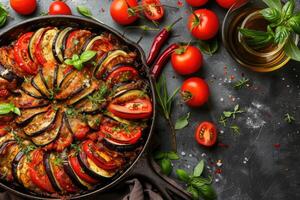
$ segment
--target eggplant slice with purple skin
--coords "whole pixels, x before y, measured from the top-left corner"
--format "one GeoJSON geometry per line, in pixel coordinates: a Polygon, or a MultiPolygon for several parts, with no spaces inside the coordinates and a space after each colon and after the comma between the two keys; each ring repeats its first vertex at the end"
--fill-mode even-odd
{"type": "Polygon", "coordinates": [[[1,137],[0,138],[0,146],[6,142],[7,141],[15,140],[14,139],[14,135],[10,132],[8,132],[8,133],[1,137]]]}
{"type": "Polygon", "coordinates": [[[80,129],[81,129],[85,127],[88,129],[89,129],[89,127],[87,123],[86,123],[83,115],[81,114],[76,113],[68,114],[68,111],[66,111],[66,122],[68,127],[74,136],[80,129]]]}
{"type": "Polygon", "coordinates": [[[92,83],[88,82],[86,84],[86,88],[66,101],[67,106],[68,105],[72,105],[76,103],[93,93],[99,86],[97,82],[95,81],[90,82],[92,83]]]}
{"type": "Polygon", "coordinates": [[[5,79],[10,82],[12,82],[12,81],[20,79],[18,76],[8,69],[7,69],[3,66],[0,64],[0,77],[4,78],[5,79]]]}
{"type": "Polygon", "coordinates": [[[58,67],[57,65],[53,63],[49,63],[49,64],[44,65],[42,70],[42,74],[44,83],[46,86],[48,90],[53,97],[54,90],[56,89],[56,83],[58,67]]]}
{"type": "Polygon", "coordinates": [[[54,27],[56,28],[52,28],[45,31],[43,35],[39,45],[41,46],[41,52],[46,62],[55,63],[56,63],[56,60],[53,53],[52,48],[52,47],[57,35],[59,32],[58,28],[54,27]]]}
{"type": "Polygon", "coordinates": [[[74,67],[63,64],[61,65],[59,65],[57,73],[56,84],[57,88],[60,90],[61,85],[63,81],[66,77],[68,77],[69,74],[74,71],[74,67]]]}
{"type": "Polygon", "coordinates": [[[25,134],[32,137],[40,134],[48,129],[52,126],[56,119],[57,113],[58,113],[57,110],[56,110],[52,108],[48,112],[40,114],[34,117],[32,121],[26,126],[23,128],[25,134]]]}
{"type": "Polygon", "coordinates": [[[59,33],[55,39],[53,43],[52,48],[53,54],[55,58],[60,64],[64,63],[64,48],[66,40],[66,39],[71,31],[74,30],[72,27],[67,27],[59,32],[59,33]]]}
{"type": "Polygon", "coordinates": [[[47,87],[48,86],[44,83],[47,81],[45,81],[42,73],[42,69],[40,69],[37,75],[33,78],[32,83],[33,86],[42,94],[48,98],[52,97],[51,96],[51,94],[47,87]]]}
{"type": "Polygon", "coordinates": [[[42,107],[45,106],[49,105],[50,102],[48,100],[42,99],[37,99],[27,94],[23,91],[22,90],[18,92],[21,94],[15,98],[14,101],[15,106],[21,109],[32,108],[42,107]]]}
{"type": "Polygon", "coordinates": [[[50,106],[48,106],[44,107],[32,108],[25,109],[21,111],[21,116],[18,116],[15,120],[17,124],[22,125],[28,124],[31,119],[37,115],[43,113],[47,112],[49,110],[50,106]]]}
{"type": "Polygon", "coordinates": [[[32,79],[27,81],[26,81],[22,83],[21,87],[24,92],[29,95],[33,97],[38,99],[43,98],[43,96],[32,84],[32,79]]]}
{"type": "Polygon", "coordinates": [[[56,115],[57,115],[56,117],[53,125],[51,125],[51,128],[38,135],[31,138],[32,141],[35,145],[40,146],[44,146],[51,143],[52,142],[57,138],[61,129],[63,120],[63,113],[59,110],[58,110],[56,115]]]}

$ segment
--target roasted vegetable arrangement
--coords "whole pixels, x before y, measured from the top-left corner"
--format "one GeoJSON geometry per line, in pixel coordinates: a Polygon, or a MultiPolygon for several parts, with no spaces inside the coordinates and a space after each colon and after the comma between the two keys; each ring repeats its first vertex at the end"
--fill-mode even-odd
{"type": "Polygon", "coordinates": [[[109,33],[96,34],[88,30],[75,29],[71,28],[45,27],[32,32],[21,34],[17,40],[8,45],[0,48],[0,87],[1,91],[0,100],[0,178],[15,185],[21,186],[32,192],[50,196],[59,196],[79,193],[107,183],[122,173],[138,154],[141,149],[148,125],[152,117],[153,104],[150,93],[149,82],[144,78],[145,73],[137,52],[126,46],[113,35],[109,33]]]}

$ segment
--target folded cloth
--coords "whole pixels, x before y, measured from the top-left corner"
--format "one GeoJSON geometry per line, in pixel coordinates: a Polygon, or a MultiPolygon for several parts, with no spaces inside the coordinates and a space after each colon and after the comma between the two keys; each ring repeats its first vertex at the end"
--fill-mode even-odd
{"type": "MultiPolygon", "coordinates": [[[[142,181],[136,178],[134,178],[121,183],[116,189],[109,191],[111,192],[97,194],[92,197],[86,198],[83,199],[88,200],[103,199],[116,200],[163,200],[162,196],[158,193],[158,192],[150,183],[146,182],[140,182],[142,181]]],[[[0,200],[23,200],[23,198],[17,196],[9,192],[5,191],[4,192],[0,192],[0,200]]]]}

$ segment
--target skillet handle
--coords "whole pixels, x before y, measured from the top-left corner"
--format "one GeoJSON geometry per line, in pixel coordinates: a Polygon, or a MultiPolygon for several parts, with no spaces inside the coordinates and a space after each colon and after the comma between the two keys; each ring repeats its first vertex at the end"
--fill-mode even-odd
{"type": "Polygon", "coordinates": [[[133,170],[130,175],[133,176],[139,177],[145,179],[151,183],[152,185],[156,187],[159,192],[163,195],[165,200],[174,200],[174,196],[178,197],[179,199],[186,200],[191,200],[192,196],[187,192],[173,180],[162,174],[159,167],[152,158],[152,156],[147,156],[148,155],[141,157],[141,158],[133,170]]]}

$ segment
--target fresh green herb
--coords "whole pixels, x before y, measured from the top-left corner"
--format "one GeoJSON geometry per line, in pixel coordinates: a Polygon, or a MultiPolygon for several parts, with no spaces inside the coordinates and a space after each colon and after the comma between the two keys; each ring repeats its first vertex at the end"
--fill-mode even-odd
{"type": "Polygon", "coordinates": [[[231,118],[235,119],[237,114],[240,114],[245,112],[241,110],[240,111],[240,106],[237,104],[234,108],[234,110],[232,111],[224,111],[223,114],[225,118],[229,118],[233,117],[231,118]]]}
{"type": "Polygon", "coordinates": [[[234,88],[237,89],[241,89],[247,86],[249,82],[249,79],[245,78],[243,78],[241,79],[234,84],[234,88]]]}
{"type": "Polygon", "coordinates": [[[37,148],[37,147],[33,145],[29,145],[25,147],[23,147],[22,151],[25,155],[29,155],[29,153],[37,148]]]}
{"type": "Polygon", "coordinates": [[[8,114],[12,112],[20,116],[21,114],[21,113],[20,109],[16,107],[13,103],[1,103],[0,106],[0,115],[3,115],[8,114]]]}
{"type": "Polygon", "coordinates": [[[239,134],[240,134],[240,128],[238,126],[234,125],[233,125],[229,127],[231,128],[230,129],[234,132],[232,133],[239,134]]]}
{"type": "Polygon", "coordinates": [[[54,164],[57,166],[61,166],[63,161],[63,160],[60,156],[56,156],[54,160],[54,164]]]}
{"type": "Polygon", "coordinates": [[[49,14],[47,13],[49,12],[44,11],[40,12],[39,16],[40,15],[41,16],[47,16],[49,14]]]}
{"type": "Polygon", "coordinates": [[[186,183],[187,185],[187,191],[192,195],[193,199],[198,200],[201,196],[203,199],[212,200],[217,199],[217,196],[211,184],[212,184],[212,179],[210,178],[205,178],[201,177],[204,167],[204,162],[202,159],[195,168],[193,174],[188,174],[185,170],[181,169],[177,169],[176,172],[177,175],[179,180],[186,183]]]}
{"type": "Polygon", "coordinates": [[[176,154],[178,153],[172,152],[164,152],[158,151],[154,153],[154,158],[159,164],[161,168],[163,174],[164,173],[166,175],[170,175],[170,172],[171,174],[173,168],[171,162],[173,160],[178,160],[180,157],[176,154]]]}
{"type": "Polygon", "coordinates": [[[76,116],[77,114],[77,112],[75,108],[73,107],[69,107],[68,109],[67,107],[66,114],[69,116],[76,116]]]}
{"type": "Polygon", "coordinates": [[[81,6],[77,6],[77,11],[82,15],[88,18],[92,19],[101,23],[103,23],[103,22],[94,17],[90,9],[85,6],[79,5],[81,6]]]}
{"type": "Polygon", "coordinates": [[[77,156],[81,150],[79,145],[76,143],[72,143],[71,145],[71,149],[74,150],[74,155],[72,156],[77,156]]]}
{"type": "Polygon", "coordinates": [[[295,34],[300,34],[300,13],[295,11],[295,0],[288,0],[283,6],[281,0],[263,0],[269,7],[260,11],[260,12],[265,19],[271,23],[267,27],[267,31],[261,31],[246,29],[239,29],[240,33],[245,37],[247,44],[257,49],[266,47],[267,45],[274,44],[279,44],[284,46],[285,53],[294,60],[300,61],[299,49],[293,40],[295,34]]]}
{"type": "Polygon", "coordinates": [[[24,146],[23,145],[23,139],[13,130],[11,130],[11,132],[13,135],[15,140],[20,147],[24,146]]]}
{"type": "Polygon", "coordinates": [[[290,124],[294,122],[295,120],[295,118],[291,115],[288,113],[287,112],[284,116],[284,120],[288,123],[290,124]]]}
{"type": "Polygon", "coordinates": [[[3,27],[5,24],[7,20],[8,14],[8,13],[1,3],[0,4],[0,27],[3,27]]]}
{"type": "Polygon", "coordinates": [[[108,88],[106,84],[102,84],[98,91],[95,92],[91,95],[87,97],[95,104],[100,104],[106,101],[106,96],[107,96],[109,92],[108,88]]]}
{"type": "Polygon", "coordinates": [[[176,121],[175,126],[175,130],[177,130],[185,128],[189,123],[188,121],[190,117],[190,113],[185,114],[187,115],[181,117],[176,121]]]}
{"type": "Polygon", "coordinates": [[[80,56],[76,54],[75,53],[72,57],[72,59],[66,59],[65,62],[68,66],[69,65],[73,66],[78,70],[82,70],[83,66],[84,68],[84,63],[88,62],[89,61],[94,58],[97,53],[94,51],[88,50],[84,52],[80,55],[80,56]]]}
{"type": "Polygon", "coordinates": [[[163,114],[163,115],[167,121],[171,129],[172,135],[172,145],[173,151],[177,151],[176,133],[175,132],[174,126],[171,120],[171,110],[174,99],[179,90],[179,88],[178,88],[173,92],[171,96],[169,96],[167,87],[166,78],[165,76],[161,76],[161,77],[159,80],[155,85],[156,93],[158,98],[158,104],[160,105],[161,111],[163,114]]]}
{"type": "Polygon", "coordinates": [[[193,41],[193,45],[197,46],[201,51],[203,53],[211,56],[218,51],[219,47],[219,44],[217,39],[211,39],[213,40],[206,41],[198,40],[194,42],[193,41]]]}
{"type": "Polygon", "coordinates": [[[224,116],[222,114],[219,120],[219,123],[223,125],[225,128],[227,123],[227,118],[224,116]]]}

